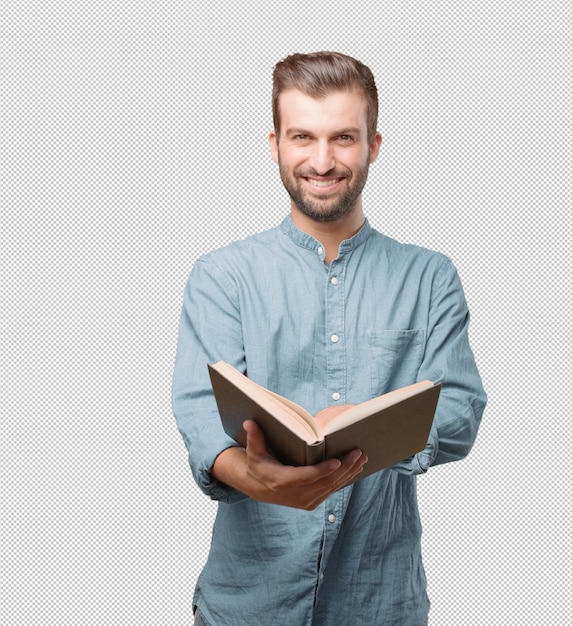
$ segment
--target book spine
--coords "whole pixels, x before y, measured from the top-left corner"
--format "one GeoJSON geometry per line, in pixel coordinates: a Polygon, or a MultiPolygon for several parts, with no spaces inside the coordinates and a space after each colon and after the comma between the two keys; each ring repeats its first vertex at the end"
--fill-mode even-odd
{"type": "Polygon", "coordinates": [[[313,465],[321,462],[325,460],[326,450],[326,443],[324,439],[322,442],[317,443],[313,445],[306,445],[306,460],[305,465],[313,465]]]}

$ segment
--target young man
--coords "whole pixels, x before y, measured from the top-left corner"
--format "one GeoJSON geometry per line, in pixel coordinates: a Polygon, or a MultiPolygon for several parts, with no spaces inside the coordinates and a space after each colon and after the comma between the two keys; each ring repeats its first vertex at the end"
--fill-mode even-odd
{"type": "Polygon", "coordinates": [[[418,247],[399,244],[372,229],[364,216],[361,196],[370,165],[378,155],[382,137],[377,131],[377,92],[371,71],[357,60],[334,52],[290,56],[275,66],[273,93],[274,130],[270,134],[270,149],[290,198],[290,214],[278,227],[201,257],[193,269],[185,291],[173,385],[173,408],[187,448],[195,480],[205,493],[219,502],[209,558],[195,589],[196,624],[250,626],[288,625],[299,626],[344,624],[398,626],[423,626],[430,611],[420,547],[421,528],[416,498],[416,476],[433,465],[464,458],[473,444],[486,400],[468,341],[468,311],[456,271],[447,257],[418,247]],[[287,467],[274,459],[254,421],[246,421],[247,448],[241,448],[222,431],[206,365],[223,359],[259,383],[315,412],[325,407],[324,420],[348,403],[357,403],[424,378],[443,382],[434,425],[425,449],[417,455],[348,486],[367,461],[360,451],[310,467],[287,467]]]}

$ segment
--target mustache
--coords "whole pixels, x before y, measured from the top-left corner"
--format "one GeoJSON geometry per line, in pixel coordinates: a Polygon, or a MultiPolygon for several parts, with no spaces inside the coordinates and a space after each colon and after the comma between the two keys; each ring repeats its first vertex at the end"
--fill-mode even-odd
{"type": "Polygon", "coordinates": [[[302,177],[316,177],[314,178],[326,177],[345,178],[351,176],[351,171],[345,168],[337,168],[335,167],[324,173],[319,173],[315,170],[311,169],[296,169],[294,172],[295,176],[302,177]]]}

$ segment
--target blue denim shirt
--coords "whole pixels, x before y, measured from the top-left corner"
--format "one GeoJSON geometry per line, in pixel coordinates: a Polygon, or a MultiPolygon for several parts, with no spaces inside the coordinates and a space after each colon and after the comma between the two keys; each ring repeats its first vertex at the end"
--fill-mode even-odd
{"type": "Polygon", "coordinates": [[[206,494],[219,501],[208,561],[198,580],[194,600],[209,624],[242,626],[362,624],[392,626],[421,626],[430,610],[420,546],[421,529],[416,496],[416,476],[435,464],[464,458],[474,442],[486,400],[468,340],[469,315],[458,275],[448,257],[414,246],[401,244],[373,230],[367,222],[355,236],[341,244],[338,257],[328,266],[321,243],[295,227],[289,216],[276,228],[203,256],[194,266],[185,289],[173,383],[173,409],[188,451],[194,479],[206,494]],[[219,452],[235,444],[222,430],[206,366],[221,359],[230,363],[257,382],[313,411],[338,403],[358,403],[391,390],[427,378],[443,384],[432,432],[424,452],[338,491],[312,512],[257,502],[212,479],[209,472],[219,452]]]}

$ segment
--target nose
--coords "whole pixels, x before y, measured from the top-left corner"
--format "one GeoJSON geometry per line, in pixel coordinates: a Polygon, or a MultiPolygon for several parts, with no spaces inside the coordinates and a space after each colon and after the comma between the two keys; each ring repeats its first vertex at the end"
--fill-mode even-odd
{"type": "Polygon", "coordinates": [[[335,167],[335,161],[333,148],[329,141],[318,141],[314,146],[310,161],[311,167],[315,170],[318,175],[324,175],[326,174],[335,167]]]}

